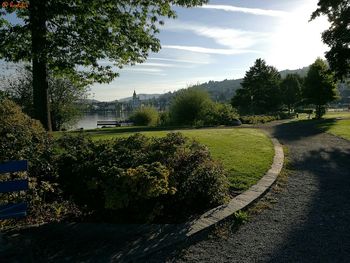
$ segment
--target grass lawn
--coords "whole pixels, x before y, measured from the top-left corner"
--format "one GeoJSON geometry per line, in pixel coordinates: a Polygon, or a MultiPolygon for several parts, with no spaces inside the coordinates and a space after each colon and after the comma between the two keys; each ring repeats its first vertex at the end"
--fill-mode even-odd
{"type": "Polygon", "coordinates": [[[350,119],[345,119],[347,120],[338,120],[333,123],[330,125],[320,125],[320,128],[322,128],[327,132],[340,137],[350,140],[350,119]]]}
{"type": "MultiPolygon", "coordinates": [[[[233,189],[244,190],[255,184],[265,173],[270,167],[272,163],[274,154],[273,144],[265,134],[255,129],[223,128],[212,128],[208,129],[191,129],[175,130],[181,132],[186,136],[197,140],[208,147],[214,159],[221,161],[228,172],[230,182],[233,189]]],[[[85,133],[91,135],[94,140],[107,139],[111,139],[122,136],[129,136],[135,132],[139,132],[147,136],[159,137],[163,136],[172,131],[160,130],[145,131],[140,127],[130,127],[128,128],[116,128],[85,131],[85,133]]]]}
{"type": "Polygon", "coordinates": [[[350,111],[345,111],[341,112],[327,112],[324,117],[325,118],[350,118],[350,111]]]}
{"type": "MultiPolygon", "coordinates": [[[[334,112],[332,112],[328,111],[323,117],[324,119],[341,118],[350,118],[350,111],[334,112]]],[[[300,115],[299,113],[299,118],[293,120],[304,120],[308,119],[308,114],[301,113],[300,115]]],[[[314,118],[315,116],[315,114],[311,114],[311,118],[314,118]]]]}

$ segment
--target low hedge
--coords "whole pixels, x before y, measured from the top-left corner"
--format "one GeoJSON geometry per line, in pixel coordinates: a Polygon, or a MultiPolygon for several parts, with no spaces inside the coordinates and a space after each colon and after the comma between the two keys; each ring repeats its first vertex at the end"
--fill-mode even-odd
{"type": "Polygon", "coordinates": [[[265,123],[280,119],[277,117],[279,116],[263,115],[254,115],[250,116],[241,116],[240,119],[243,124],[252,124],[265,123]]]}
{"type": "Polygon", "coordinates": [[[270,115],[256,115],[242,116],[239,118],[243,124],[254,124],[265,123],[277,120],[290,119],[295,117],[297,115],[294,113],[282,112],[278,112],[270,115]]]}

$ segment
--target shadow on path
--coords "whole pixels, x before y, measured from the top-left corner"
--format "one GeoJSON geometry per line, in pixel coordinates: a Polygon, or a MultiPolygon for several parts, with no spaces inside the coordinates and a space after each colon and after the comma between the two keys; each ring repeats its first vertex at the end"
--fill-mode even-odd
{"type": "MultiPolygon", "coordinates": [[[[291,231],[287,236],[283,243],[276,249],[271,258],[272,262],[350,262],[350,156],[350,148],[346,149],[332,148],[328,147],[310,151],[302,160],[295,160],[291,163],[300,175],[305,176],[312,176],[316,177],[315,183],[318,190],[311,194],[311,198],[304,220],[296,221],[291,231]]],[[[302,183],[299,187],[303,187],[302,183]]]]}

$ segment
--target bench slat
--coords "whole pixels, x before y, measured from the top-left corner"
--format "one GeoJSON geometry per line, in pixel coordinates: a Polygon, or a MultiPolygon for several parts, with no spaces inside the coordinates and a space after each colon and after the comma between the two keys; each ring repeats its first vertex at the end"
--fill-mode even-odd
{"type": "Polygon", "coordinates": [[[15,172],[26,171],[28,168],[28,161],[26,160],[21,160],[19,161],[11,161],[4,163],[0,163],[0,174],[3,173],[15,172]]]}
{"type": "Polygon", "coordinates": [[[23,202],[22,203],[14,204],[8,204],[0,206],[0,219],[17,218],[24,217],[26,216],[27,204],[23,202]]]}
{"type": "Polygon", "coordinates": [[[0,182],[0,193],[14,192],[17,191],[26,190],[29,188],[28,185],[28,180],[24,179],[26,180],[20,180],[10,181],[0,182]]]}

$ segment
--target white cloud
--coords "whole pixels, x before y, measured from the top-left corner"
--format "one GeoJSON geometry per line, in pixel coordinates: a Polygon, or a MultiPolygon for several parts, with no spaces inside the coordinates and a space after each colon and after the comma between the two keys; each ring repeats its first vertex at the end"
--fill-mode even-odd
{"type": "Polygon", "coordinates": [[[164,58],[155,57],[151,58],[148,58],[148,60],[151,60],[166,61],[179,63],[183,63],[198,64],[209,64],[209,61],[200,61],[192,60],[178,59],[164,58]]]}
{"type": "Polygon", "coordinates": [[[239,49],[248,48],[253,46],[260,42],[264,41],[268,36],[268,34],[264,33],[247,31],[230,28],[214,27],[184,23],[178,21],[174,22],[165,25],[164,29],[170,31],[191,31],[197,35],[213,39],[217,44],[228,47],[234,49],[239,49]]]}
{"type": "Polygon", "coordinates": [[[189,51],[194,52],[209,54],[229,55],[243,54],[246,53],[260,53],[260,52],[255,50],[239,49],[225,49],[209,48],[194,46],[174,45],[163,45],[162,47],[166,49],[173,49],[189,51]]]}
{"type": "Polygon", "coordinates": [[[271,10],[254,8],[250,8],[240,7],[228,5],[204,5],[199,8],[210,9],[212,9],[221,10],[229,12],[239,12],[248,14],[259,15],[269,16],[276,17],[282,17],[286,15],[288,13],[287,12],[276,10],[271,10]]]}
{"type": "Polygon", "coordinates": [[[147,63],[138,64],[137,67],[151,67],[168,68],[193,68],[193,66],[189,65],[173,64],[165,63],[161,63],[145,62],[147,63]]]}
{"type": "Polygon", "coordinates": [[[165,76],[168,76],[166,75],[168,74],[164,73],[163,69],[159,68],[141,68],[137,67],[133,66],[135,67],[128,67],[121,69],[121,75],[124,71],[124,73],[128,72],[129,73],[141,74],[148,75],[165,76]]]}

